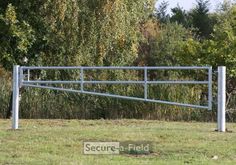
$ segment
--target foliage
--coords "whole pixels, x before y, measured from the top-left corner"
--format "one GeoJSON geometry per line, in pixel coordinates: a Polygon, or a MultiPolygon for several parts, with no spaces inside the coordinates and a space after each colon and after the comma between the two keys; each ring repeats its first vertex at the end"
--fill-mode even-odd
{"type": "Polygon", "coordinates": [[[236,35],[236,31],[235,27],[236,23],[235,21],[236,9],[235,5],[230,6],[232,7],[225,8],[214,15],[214,19],[215,17],[217,22],[214,28],[214,30],[212,34],[210,39],[200,40],[191,39],[187,40],[185,44],[182,45],[181,50],[179,56],[181,60],[181,65],[188,65],[192,64],[197,65],[209,65],[216,69],[219,66],[227,66],[227,96],[228,109],[234,109],[235,105],[233,99],[234,99],[233,95],[235,94],[236,86],[235,82],[236,78],[236,65],[235,61],[236,57],[235,54],[236,50],[235,47],[236,41],[235,39],[236,35]]]}
{"type": "Polygon", "coordinates": [[[167,15],[167,9],[169,5],[167,1],[162,1],[156,10],[155,15],[155,16],[158,20],[159,22],[164,23],[168,22],[169,21],[169,17],[170,17],[168,13],[167,15]]]}
{"type": "Polygon", "coordinates": [[[170,19],[170,22],[175,22],[182,25],[186,28],[190,27],[189,14],[182,8],[178,5],[177,7],[171,9],[172,15],[170,19]]]}
{"type": "Polygon", "coordinates": [[[195,29],[196,29],[196,33],[202,38],[209,38],[212,32],[213,27],[212,24],[211,19],[209,15],[209,0],[197,0],[197,5],[191,12],[190,10],[189,16],[190,14],[192,24],[195,29]]]}
{"type": "MultiPolygon", "coordinates": [[[[126,0],[98,0],[88,1],[80,0],[70,1],[44,0],[40,1],[26,0],[8,0],[0,2],[0,71],[1,81],[0,88],[2,92],[0,99],[3,104],[0,110],[0,115],[4,117],[9,104],[10,94],[10,72],[14,64],[24,65],[49,66],[55,65],[60,66],[129,66],[133,65],[144,66],[158,66],[163,65],[172,66],[211,65],[215,70],[218,65],[227,65],[227,74],[228,80],[227,84],[228,102],[230,108],[234,109],[235,105],[236,77],[236,51],[235,47],[236,25],[235,19],[236,11],[235,4],[225,2],[221,5],[220,9],[212,13],[209,12],[209,0],[196,0],[197,5],[193,9],[186,11],[179,6],[171,9],[172,14],[167,13],[168,2],[162,1],[159,7],[154,12],[155,0],[147,0],[132,1],[126,0]]],[[[118,118],[125,117],[148,118],[155,117],[159,119],[179,119],[179,115],[182,115],[182,120],[210,120],[216,114],[204,118],[202,110],[197,112],[190,109],[182,114],[179,107],[170,107],[145,103],[129,102],[123,100],[88,96],[47,91],[36,89],[31,91],[26,89],[22,95],[22,117],[64,118],[118,118]],[[57,112],[53,114],[52,107],[57,107],[57,112]],[[159,110],[159,113],[154,112],[150,110],[159,110]],[[46,102],[39,106],[38,102],[46,102]],[[173,108],[172,112],[168,111],[173,108]]],[[[188,103],[205,104],[206,88],[197,86],[167,86],[160,85],[156,87],[150,87],[149,93],[151,97],[172,101],[179,101],[188,103]]],[[[113,80],[137,80],[144,77],[142,73],[121,70],[116,72],[109,71],[105,72],[95,71],[86,72],[86,79],[113,80]]],[[[167,72],[163,71],[157,72],[149,72],[149,79],[154,80],[171,79],[186,80],[191,79],[202,80],[205,74],[201,72],[167,72]]],[[[102,92],[118,93],[124,95],[143,96],[142,86],[135,85],[125,86],[109,86],[99,85],[86,87],[90,90],[98,90],[102,92]]],[[[48,72],[44,71],[40,72],[32,71],[31,78],[66,80],[80,79],[80,72],[74,71],[48,72]]]]}
{"type": "Polygon", "coordinates": [[[34,33],[34,31],[30,25],[25,21],[19,21],[16,14],[15,7],[11,4],[9,4],[4,14],[5,15],[0,15],[0,29],[1,27],[0,36],[1,43],[0,46],[0,63],[4,68],[8,69],[12,68],[13,63],[14,64],[24,64],[24,60],[27,56],[27,54],[32,46],[35,40],[34,33]]]}

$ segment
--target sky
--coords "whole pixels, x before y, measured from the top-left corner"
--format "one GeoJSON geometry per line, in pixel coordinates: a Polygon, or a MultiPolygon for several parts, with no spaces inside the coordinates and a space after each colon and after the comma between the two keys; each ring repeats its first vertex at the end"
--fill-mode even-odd
{"type": "MultiPolygon", "coordinates": [[[[192,8],[196,4],[196,0],[164,0],[167,1],[169,4],[168,13],[170,13],[170,9],[177,6],[177,4],[179,4],[181,8],[182,7],[184,8],[182,9],[188,10],[192,8]]],[[[225,1],[223,0],[210,0],[210,11],[212,11],[216,8],[219,3],[225,1]]],[[[162,2],[164,1],[162,0],[158,0],[156,6],[162,2]]]]}

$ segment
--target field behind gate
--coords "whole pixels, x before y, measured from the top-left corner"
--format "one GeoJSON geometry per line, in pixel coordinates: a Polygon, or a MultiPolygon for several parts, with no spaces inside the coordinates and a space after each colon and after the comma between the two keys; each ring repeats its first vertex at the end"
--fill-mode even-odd
{"type": "Polygon", "coordinates": [[[0,120],[0,164],[64,164],[74,164],[89,165],[100,164],[105,165],[116,164],[114,165],[123,164],[143,164],[201,164],[235,164],[236,160],[236,124],[228,124],[227,127],[232,132],[220,133],[214,131],[216,123],[180,122],[149,121],[137,120],[50,120],[20,120],[20,129],[16,131],[11,130],[11,120],[0,120]],[[126,154],[116,155],[83,155],[83,141],[151,141],[153,146],[153,153],[145,155],[126,154]]]}

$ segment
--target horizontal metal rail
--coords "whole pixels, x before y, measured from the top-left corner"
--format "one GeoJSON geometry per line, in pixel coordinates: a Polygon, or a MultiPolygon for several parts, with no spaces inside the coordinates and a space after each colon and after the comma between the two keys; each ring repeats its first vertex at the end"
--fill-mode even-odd
{"type": "Polygon", "coordinates": [[[117,98],[133,100],[140,101],[144,101],[156,103],[168,104],[169,105],[181,106],[195,108],[208,109],[208,106],[195,105],[182,103],[172,102],[159,100],[149,99],[139,98],[135,97],[123,96],[117,95],[106,93],[100,93],[85,91],[69,89],[53,87],[45,86],[34,85],[24,84],[24,86],[29,87],[39,88],[46,89],[56,90],[63,91],[79,93],[95,95],[100,96],[104,96],[117,98]]]}
{"type": "Polygon", "coordinates": [[[84,66],[49,66],[33,66],[35,67],[22,66],[21,69],[26,70],[30,69],[31,70],[51,70],[55,69],[62,70],[75,69],[79,69],[83,68],[85,70],[100,69],[119,70],[117,69],[134,70],[142,70],[146,68],[149,70],[194,70],[209,69],[212,67],[204,66],[201,67],[197,66],[185,66],[187,67],[179,66],[175,66],[169,67],[163,66],[153,67],[155,66],[146,67],[126,66],[128,67],[110,66],[100,66],[102,67],[96,66],[92,67],[84,66]]]}
{"type": "Polygon", "coordinates": [[[50,87],[48,86],[34,85],[26,84],[22,84],[26,87],[30,87],[37,88],[48,89],[62,91],[72,92],[79,93],[81,92],[82,94],[81,90],[77,90],[65,88],[50,87]]]}
{"type": "Polygon", "coordinates": [[[136,81],[23,81],[23,83],[28,84],[36,84],[34,83],[41,84],[81,84],[79,83],[88,84],[146,84],[144,83],[151,84],[207,84],[210,82],[206,81],[181,81],[172,80],[168,81],[136,81]]]}

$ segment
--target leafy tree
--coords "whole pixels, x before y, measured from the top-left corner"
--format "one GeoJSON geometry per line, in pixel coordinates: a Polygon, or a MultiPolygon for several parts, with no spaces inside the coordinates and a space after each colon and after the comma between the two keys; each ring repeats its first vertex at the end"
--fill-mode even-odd
{"type": "Polygon", "coordinates": [[[211,56],[213,59],[209,60],[213,66],[222,65],[227,66],[228,68],[228,73],[230,78],[236,78],[236,55],[235,57],[236,50],[235,46],[236,42],[236,6],[234,5],[227,11],[223,14],[218,16],[218,22],[216,26],[214,28],[213,39],[208,41],[209,47],[209,51],[211,52],[211,56]]]}
{"type": "Polygon", "coordinates": [[[162,25],[159,32],[159,36],[156,38],[157,39],[150,44],[152,45],[151,52],[151,59],[152,65],[157,66],[165,66],[165,65],[169,66],[174,65],[178,65],[178,59],[176,55],[179,51],[180,47],[190,35],[190,32],[187,30],[181,25],[174,23],[169,23],[165,25],[162,25]]]}
{"type": "MultiPolygon", "coordinates": [[[[60,1],[54,0],[44,0],[40,1],[26,0],[6,0],[0,8],[1,16],[1,40],[7,38],[6,42],[0,43],[1,54],[0,59],[0,65],[2,64],[4,68],[11,70],[13,64],[26,65],[75,65],[79,66],[84,65],[132,65],[138,55],[140,43],[144,38],[140,30],[140,24],[146,21],[153,12],[154,4],[154,0],[142,0],[138,1],[118,0],[106,1],[108,0],[98,0],[88,1],[80,0],[72,1],[64,0],[60,1]]],[[[59,109],[63,110],[72,108],[67,106],[72,102],[81,103],[84,96],[72,95],[73,100],[66,94],[61,93],[60,97],[63,101],[54,100],[47,104],[48,106],[37,107],[38,100],[47,101],[50,97],[58,94],[57,92],[41,91],[36,89],[30,92],[26,91],[26,93],[22,99],[22,105],[26,109],[31,108],[30,104],[23,104],[27,102],[36,91],[39,94],[31,101],[33,102],[32,109],[39,109],[44,111],[44,116],[49,112],[52,104],[56,106],[61,102],[59,109]]],[[[31,77],[40,74],[40,78],[60,79],[61,80],[70,78],[71,75],[75,78],[79,78],[78,74],[68,74],[66,71],[59,73],[35,73],[32,70],[31,77]]],[[[101,101],[96,101],[94,97],[89,96],[87,100],[85,98],[84,104],[91,102],[96,102],[96,107],[105,107],[112,103],[113,99],[105,99],[101,101]]],[[[134,75],[127,73],[125,74],[108,72],[99,78],[130,78],[134,75]]],[[[126,90],[116,87],[109,87],[109,92],[113,91],[122,93],[132,93],[134,90],[130,87],[126,90]]],[[[72,111],[77,111],[82,106],[75,106],[72,111]]],[[[98,87],[97,89],[101,90],[105,87],[98,87]]],[[[89,103],[89,106],[94,105],[89,103]]]]}
{"type": "Polygon", "coordinates": [[[0,38],[1,42],[0,47],[0,63],[4,68],[8,69],[12,68],[13,63],[14,64],[24,64],[25,62],[25,58],[27,58],[27,54],[34,43],[35,42],[35,38],[34,31],[30,25],[25,21],[20,21],[18,20],[15,8],[12,4],[8,4],[5,13],[0,15],[0,38]]]}
{"type": "Polygon", "coordinates": [[[236,55],[235,57],[236,51],[235,47],[236,43],[236,6],[234,5],[225,11],[220,11],[217,16],[217,23],[214,27],[214,31],[212,35],[211,39],[200,41],[196,40],[189,38],[191,39],[186,40],[186,43],[182,45],[179,54],[180,63],[183,65],[207,65],[212,66],[216,69],[219,66],[227,66],[227,93],[228,97],[227,98],[228,108],[232,108],[236,105],[232,99],[236,98],[232,96],[236,93],[236,55]]]}
{"type": "MultiPolygon", "coordinates": [[[[142,38],[139,28],[140,23],[146,19],[152,13],[154,5],[154,0],[129,1],[125,0],[105,1],[107,0],[82,1],[84,0],[70,1],[58,1],[54,0],[34,1],[21,0],[21,1],[9,0],[12,4],[1,17],[1,23],[2,29],[1,38],[5,40],[11,36],[11,41],[5,42],[5,45],[1,44],[2,54],[1,59],[1,63],[8,67],[15,63],[27,65],[130,65],[135,59],[138,53],[139,43],[142,38]],[[17,21],[10,22],[9,26],[7,22],[9,12],[11,12],[12,19],[17,19],[17,21]],[[28,60],[26,64],[19,62],[26,56],[28,60]],[[11,42],[18,37],[17,42],[11,42]],[[5,50],[8,46],[12,50],[5,50]],[[18,52],[15,48],[18,43],[18,52]],[[10,28],[15,31],[9,31],[10,28]],[[11,35],[15,35],[13,38],[11,35]]],[[[3,6],[8,4],[4,2],[3,6]]],[[[5,8],[2,6],[1,11],[5,8]]]]}

